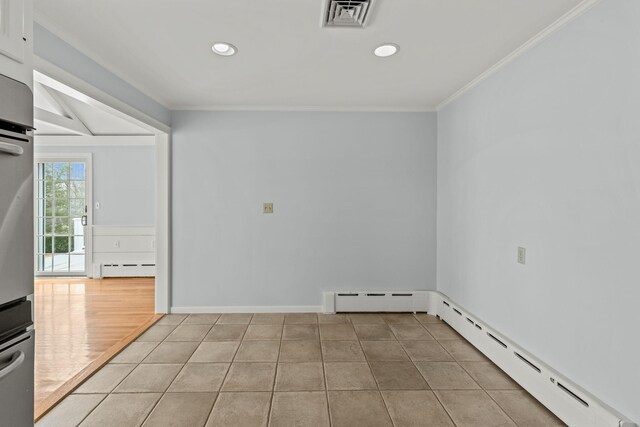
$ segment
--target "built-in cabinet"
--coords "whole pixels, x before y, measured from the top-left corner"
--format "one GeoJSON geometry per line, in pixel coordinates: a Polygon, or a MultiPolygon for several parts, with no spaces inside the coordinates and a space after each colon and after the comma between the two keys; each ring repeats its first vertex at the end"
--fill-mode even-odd
{"type": "Polygon", "coordinates": [[[32,0],[0,0],[0,73],[32,86],[33,57],[33,5],[32,0]]]}
{"type": "Polygon", "coordinates": [[[0,0],[0,53],[20,63],[24,63],[25,49],[24,13],[24,2],[21,0],[0,0]]]}

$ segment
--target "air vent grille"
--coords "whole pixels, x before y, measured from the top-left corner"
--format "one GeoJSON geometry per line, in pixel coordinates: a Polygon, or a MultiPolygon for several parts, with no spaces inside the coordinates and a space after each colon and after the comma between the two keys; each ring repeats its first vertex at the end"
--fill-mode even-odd
{"type": "Polygon", "coordinates": [[[368,18],[371,14],[371,8],[374,0],[327,0],[327,5],[324,22],[324,26],[337,27],[351,27],[362,28],[366,25],[368,18]]]}

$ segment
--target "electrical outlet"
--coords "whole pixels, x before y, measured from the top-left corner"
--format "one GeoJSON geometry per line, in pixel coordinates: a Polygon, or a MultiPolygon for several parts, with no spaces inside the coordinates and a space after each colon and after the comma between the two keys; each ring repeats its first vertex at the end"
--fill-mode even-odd
{"type": "Polygon", "coordinates": [[[273,203],[264,203],[263,206],[263,213],[266,214],[273,214],[273,203]]]}
{"type": "Polygon", "coordinates": [[[524,265],[525,263],[526,265],[526,249],[522,247],[518,247],[517,252],[517,262],[524,265]]]}

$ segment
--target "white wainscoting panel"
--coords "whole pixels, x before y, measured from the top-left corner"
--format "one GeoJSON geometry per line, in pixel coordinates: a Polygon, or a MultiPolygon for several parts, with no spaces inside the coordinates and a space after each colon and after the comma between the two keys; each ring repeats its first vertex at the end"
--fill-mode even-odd
{"type": "Polygon", "coordinates": [[[151,226],[93,226],[93,277],[155,277],[155,262],[156,258],[155,247],[155,228],[151,226]]]}

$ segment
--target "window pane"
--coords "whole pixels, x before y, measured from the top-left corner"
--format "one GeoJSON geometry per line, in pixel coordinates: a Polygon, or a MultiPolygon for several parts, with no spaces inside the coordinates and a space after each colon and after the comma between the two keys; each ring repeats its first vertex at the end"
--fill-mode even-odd
{"type": "Polygon", "coordinates": [[[70,216],[73,218],[79,218],[84,215],[84,210],[85,204],[84,199],[73,199],[71,200],[70,201],[70,216]]]}
{"type": "Polygon", "coordinates": [[[69,255],[66,254],[62,255],[57,254],[53,256],[53,261],[54,265],[53,267],[53,271],[62,272],[68,272],[69,270],[69,255]]]}
{"type": "Polygon", "coordinates": [[[69,196],[69,186],[68,182],[57,182],[56,181],[54,191],[55,189],[55,197],[59,199],[68,198],[69,196]]]}
{"type": "Polygon", "coordinates": [[[44,164],[45,170],[45,179],[51,180],[52,178],[53,180],[53,164],[51,163],[46,163],[44,164]]]}
{"type": "Polygon", "coordinates": [[[44,239],[44,248],[43,252],[48,254],[52,253],[53,247],[53,237],[47,236],[45,236],[44,239]]]}
{"type": "Polygon", "coordinates": [[[42,255],[38,255],[38,263],[39,271],[48,272],[52,271],[53,262],[52,255],[48,255],[44,254],[42,255]]]}
{"type": "Polygon", "coordinates": [[[57,217],[61,217],[63,216],[68,217],[69,215],[69,200],[67,199],[56,199],[55,202],[55,215],[53,215],[57,217]]]}
{"type": "Polygon", "coordinates": [[[80,198],[84,199],[85,195],[85,182],[83,181],[71,181],[71,186],[70,197],[73,198],[80,198]]]}
{"type": "Polygon", "coordinates": [[[57,236],[53,238],[54,240],[54,253],[59,254],[64,253],[68,253],[69,251],[69,237],[67,237],[57,236]]]}
{"type": "Polygon", "coordinates": [[[72,163],[70,164],[71,176],[71,180],[84,180],[85,178],[85,164],[83,163],[72,163]]]}
{"type": "Polygon", "coordinates": [[[54,163],[53,166],[53,179],[56,180],[61,181],[59,180],[64,181],[69,179],[69,163],[54,163]]]}
{"type": "Polygon", "coordinates": [[[72,237],[71,238],[71,248],[70,252],[76,254],[85,254],[84,236],[80,235],[76,235],[72,237]]]}
{"type": "Polygon", "coordinates": [[[44,210],[43,212],[44,216],[52,216],[54,215],[53,208],[53,200],[49,199],[47,199],[43,201],[44,210]]]}
{"type": "Polygon", "coordinates": [[[54,183],[51,181],[43,181],[43,197],[51,199],[54,195],[54,183]]]}
{"type": "Polygon", "coordinates": [[[69,235],[69,218],[67,217],[57,217],[55,218],[54,227],[54,234],[57,235],[69,235]]]}
{"type": "Polygon", "coordinates": [[[80,272],[85,270],[85,259],[84,255],[70,255],[70,271],[75,272],[80,272]]]}
{"type": "Polygon", "coordinates": [[[37,166],[37,175],[36,179],[43,180],[45,177],[45,165],[42,163],[38,163],[37,166]]]}

